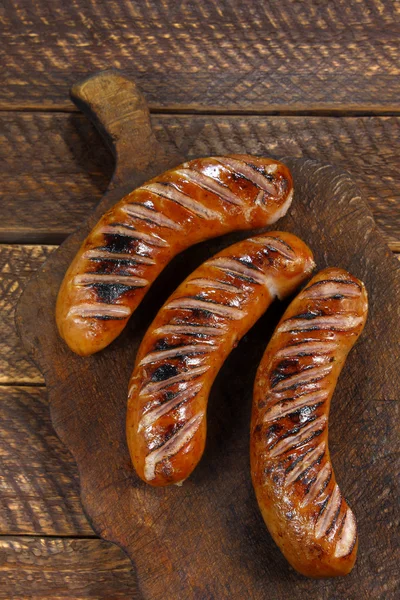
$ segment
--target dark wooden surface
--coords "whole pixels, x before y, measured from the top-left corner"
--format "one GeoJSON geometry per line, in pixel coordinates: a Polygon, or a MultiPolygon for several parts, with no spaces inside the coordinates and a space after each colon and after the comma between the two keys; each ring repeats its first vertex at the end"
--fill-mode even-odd
{"type": "Polygon", "coordinates": [[[7,66],[8,85],[0,87],[3,108],[72,108],[67,99],[69,87],[90,72],[112,67],[123,69],[136,78],[152,107],[159,110],[217,111],[318,110],[397,111],[400,91],[397,55],[399,28],[398,3],[391,0],[300,2],[293,0],[243,2],[239,0],[211,0],[178,2],[167,0],[145,2],[124,0],[95,1],[85,0],[66,2],[60,0],[44,1],[10,0],[4,16],[3,60],[7,66]]]}
{"type": "MultiPolygon", "coordinates": [[[[251,7],[238,2],[147,2],[82,0],[78,2],[11,0],[0,8],[2,81],[0,88],[0,345],[0,370],[1,454],[0,473],[1,599],[30,598],[35,588],[37,598],[122,598],[135,598],[136,581],[128,559],[117,549],[95,538],[96,546],[87,545],[86,537],[95,535],[80,508],[77,471],[71,455],[57,438],[50,423],[42,375],[27,359],[13,329],[14,306],[25,283],[52,250],[82,221],[104,193],[113,169],[113,160],[93,128],[68,99],[69,88],[75,81],[100,68],[119,67],[136,77],[154,113],[154,127],[162,143],[176,144],[182,153],[192,156],[240,149],[321,158],[347,168],[354,177],[393,250],[400,250],[398,167],[399,137],[398,4],[389,0],[318,2],[253,2],[251,7]],[[30,550],[20,551],[14,540],[29,545],[30,550]],[[23,562],[17,587],[15,575],[23,562]],[[91,560],[82,563],[84,553],[91,560]]],[[[371,487],[382,507],[376,521],[388,518],[393,504],[387,485],[371,487]]],[[[349,464],[339,443],[333,457],[343,484],[349,464]]],[[[385,409],[378,405],[363,423],[362,431],[385,409]]],[[[340,597],[368,598],[363,587],[352,597],[345,590],[340,597]]],[[[347,492],[359,476],[349,474],[347,492]]],[[[382,597],[393,598],[397,596],[389,586],[382,597]]],[[[385,541],[393,537],[388,524],[385,541]]],[[[278,588],[272,597],[285,597],[278,588]]]]}
{"type": "Polygon", "coordinates": [[[350,176],[338,169],[308,159],[285,158],[294,176],[296,197],[289,215],[279,225],[303,238],[313,248],[319,269],[334,264],[348,269],[366,283],[370,298],[370,315],[363,338],[347,365],[335,396],[336,406],[331,433],[338,478],[357,514],[362,543],[356,569],[348,578],[321,583],[301,578],[290,569],[272,542],[263,525],[252,492],[248,468],[248,434],[253,374],[279,310],[278,306],[259,323],[227,361],[214,388],[211,399],[207,451],[198,469],[182,488],[153,489],[142,484],[132,469],[125,442],[125,414],[127,387],[136,349],[159,304],[193,266],[227,240],[208,242],[179,258],[159,281],[120,339],[101,353],[84,359],[72,354],[57,334],[53,312],[57,292],[66,268],[89,228],[106,209],[124,194],[126,189],[179,160],[172,146],[165,154],[152,134],[143,101],[136,88],[117,73],[106,72],[74,88],[74,96],[111,141],[118,162],[113,187],[80,230],[69,237],[29,282],[18,306],[17,322],[24,344],[45,375],[54,427],[78,463],[83,505],[96,534],[121,546],[134,561],[141,598],[155,600],[232,598],[262,600],[266,598],[330,598],[333,593],[355,597],[361,590],[377,598],[386,598],[399,584],[394,538],[387,530],[396,527],[398,516],[394,508],[400,464],[392,459],[398,455],[398,405],[396,398],[400,383],[396,352],[400,335],[400,266],[392,256],[350,176]],[[386,513],[383,519],[381,490],[386,489],[386,513]],[[373,555],[361,550],[366,542],[376,549],[373,555]],[[349,421],[353,426],[342,432],[349,421]],[[191,555],[196,546],[196,561],[191,555]]]}

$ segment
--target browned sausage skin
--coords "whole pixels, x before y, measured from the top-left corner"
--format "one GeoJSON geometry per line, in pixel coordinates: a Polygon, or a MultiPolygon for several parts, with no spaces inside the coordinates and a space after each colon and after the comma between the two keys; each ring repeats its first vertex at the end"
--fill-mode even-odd
{"type": "Polygon", "coordinates": [[[311,250],[298,238],[286,232],[273,232],[253,237],[227,248],[204,263],[182,283],[161,309],[146,334],[139,349],[130,384],[127,418],[127,439],[133,463],[139,476],[150,485],[159,486],[182,482],[188,477],[202,456],[206,435],[206,412],[208,397],[213,381],[230,351],[265,311],[275,297],[281,298],[293,292],[307,277],[314,267],[311,250]]]}
{"type": "Polygon", "coordinates": [[[176,254],[195,243],[233,231],[259,228],[275,222],[286,213],[293,196],[292,178],[288,169],[278,161],[246,155],[232,155],[193,160],[154,178],[125,197],[103,216],[85,240],[67,272],[60,289],[57,302],[56,316],[59,332],[72,350],[81,355],[89,355],[104,348],[118,336],[158,275],[176,254]]]}
{"type": "Polygon", "coordinates": [[[360,335],[367,317],[367,294],[363,283],[342,269],[330,268],[319,272],[289,306],[269,343],[256,375],[251,430],[251,472],[258,503],[270,533],[291,565],[302,574],[312,577],[328,577],[347,574],[353,568],[357,551],[357,534],[355,516],[342,496],[334,475],[328,448],[328,416],[331,398],[339,375],[348,354],[360,335]]]}

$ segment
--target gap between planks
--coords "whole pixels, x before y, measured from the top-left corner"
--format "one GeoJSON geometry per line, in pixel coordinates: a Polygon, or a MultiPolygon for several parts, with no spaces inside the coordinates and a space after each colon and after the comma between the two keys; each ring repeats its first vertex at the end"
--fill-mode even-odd
{"type": "Polygon", "coordinates": [[[97,539],[102,540],[104,539],[93,532],[93,535],[76,534],[66,534],[60,533],[56,535],[52,534],[38,533],[29,532],[29,533],[14,532],[12,533],[0,533],[0,539],[19,538],[30,538],[37,539],[37,538],[49,540],[56,540],[60,539],[65,540],[90,540],[97,539]]]}
{"type": "MultiPolygon", "coordinates": [[[[202,105],[190,105],[186,107],[181,105],[159,106],[149,104],[150,113],[162,116],[190,115],[203,116],[285,116],[315,116],[339,118],[344,117],[367,117],[400,116],[400,109],[397,105],[390,106],[372,105],[368,106],[350,105],[340,107],[334,106],[317,106],[306,107],[302,105],[271,105],[267,107],[254,107],[250,109],[240,109],[236,108],[211,106],[206,108],[202,105]]],[[[34,104],[15,105],[11,103],[0,103],[0,112],[27,112],[50,113],[74,113],[81,111],[71,103],[51,104],[34,104]]]]}

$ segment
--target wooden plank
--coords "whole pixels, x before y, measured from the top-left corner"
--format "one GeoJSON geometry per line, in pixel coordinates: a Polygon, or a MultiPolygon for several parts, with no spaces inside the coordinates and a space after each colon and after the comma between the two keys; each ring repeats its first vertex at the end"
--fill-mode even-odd
{"type": "MultiPolygon", "coordinates": [[[[157,136],[163,143],[176,145],[183,154],[192,157],[202,155],[243,151],[276,156],[304,156],[334,163],[347,169],[354,177],[393,250],[400,249],[400,183],[397,172],[398,156],[400,152],[400,117],[354,118],[302,117],[269,117],[179,116],[157,115],[153,119],[157,136]]],[[[0,241],[59,243],[82,222],[99,200],[107,185],[112,171],[112,160],[103,146],[93,128],[81,114],[2,113],[0,122],[3,135],[1,152],[5,167],[0,174],[1,205],[0,241]]]]}
{"type": "Polygon", "coordinates": [[[43,377],[36,367],[28,360],[17,336],[14,323],[14,313],[17,302],[24,286],[29,279],[55,248],[55,246],[32,246],[0,245],[0,384],[9,383],[43,383],[43,377]]]}
{"type": "Polygon", "coordinates": [[[117,546],[99,539],[76,539],[13,537],[2,537],[0,541],[0,575],[1,579],[0,600],[59,600],[63,599],[78,600],[94,599],[99,600],[139,600],[140,596],[131,562],[117,546]]]}
{"type": "Polygon", "coordinates": [[[51,424],[46,391],[43,387],[28,387],[0,386],[0,536],[7,534],[71,536],[95,536],[83,512],[79,496],[79,485],[77,467],[70,453],[57,437],[51,424]]]}
{"type": "Polygon", "coordinates": [[[253,111],[294,110],[397,110],[400,93],[399,66],[397,59],[397,48],[400,31],[397,16],[398,4],[389,0],[318,2],[299,2],[295,0],[244,3],[240,0],[204,0],[200,2],[142,2],[138,0],[94,0],[38,2],[33,6],[29,0],[8,3],[3,12],[2,64],[7,65],[6,84],[0,87],[0,99],[2,108],[73,108],[68,100],[68,91],[71,85],[96,70],[114,67],[120,68],[136,78],[152,107],[186,110],[249,110],[253,111]]]}

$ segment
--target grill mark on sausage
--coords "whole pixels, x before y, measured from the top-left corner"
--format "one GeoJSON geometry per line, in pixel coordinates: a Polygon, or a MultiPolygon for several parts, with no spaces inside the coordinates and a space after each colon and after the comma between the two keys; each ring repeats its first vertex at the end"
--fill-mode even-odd
{"type": "Polygon", "coordinates": [[[338,535],[339,538],[335,550],[335,557],[341,558],[349,555],[352,551],[355,545],[357,538],[357,529],[355,517],[351,509],[348,506],[346,511],[341,528],[338,535]]]}
{"type": "Polygon", "coordinates": [[[68,316],[77,316],[83,318],[108,319],[117,319],[115,320],[125,319],[129,317],[131,313],[131,309],[129,307],[121,305],[96,303],[91,304],[87,303],[82,303],[71,307],[68,313],[68,316]]]}
{"type": "Polygon", "coordinates": [[[340,514],[343,502],[342,496],[338,505],[335,513],[333,517],[330,525],[326,531],[325,534],[327,538],[331,541],[334,538],[338,528],[338,518],[340,514]]]}
{"type": "Polygon", "coordinates": [[[151,377],[151,381],[156,382],[161,382],[178,375],[179,371],[177,367],[173,365],[167,363],[167,364],[162,365],[156,369],[153,373],[151,377]]]}
{"type": "Polygon", "coordinates": [[[297,314],[290,318],[293,318],[291,319],[311,320],[315,319],[317,317],[324,316],[323,312],[319,310],[307,310],[305,311],[297,314]]]}
{"type": "Polygon", "coordinates": [[[246,315],[245,311],[240,310],[240,309],[224,305],[208,300],[201,300],[190,297],[184,297],[180,298],[177,298],[168,303],[164,308],[169,310],[173,309],[178,310],[204,310],[208,312],[212,315],[214,314],[218,316],[224,317],[229,319],[238,320],[242,318],[246,315]]]}
{"type": "Polygon", "coordinates": [[[303,426],[296,428],[295,432],[288,432],[283,438],[283,436],[274,444],[270,446],[269,453],[270,457],[274,458],[288,451],[306,443],[322,433],[326,426],[327,416],[323,415],[309,422],[306,422],[303,426]]]}
{"type": "Polygon", "coordinates": [[[241,291],[239,287],[232,284],[233,283],[222,282],[216,279],[198,278],[186,281],[187,285],[196,285],[203,288],[217,289],[222,291],[226,291],[230,293],[234,293],[236,296],[240,295],[241,291]]]}
{"type": "Polygon", "coordinates": [[[281,333],[286,332],[307,331],[324,330],[328,329],[334,331],[345,331],[353,329],[363,323],[363,317],[352,314],[339,314],[335,315],[316,316],[312,321],[292,318],[290,318],[285,321],[278,327],[277,331],[281,333]]]}
{"type": "Polygon", "coordinates": [[[319,461],[320,461],[325,452],[325,448],[326,446],[325,442],[321,442],[320,444],[313,449],[312,448],[297,461],[295,461],[295,465],[286,470],[287,475],[285,479],[285,486],[289,485],[297,480],[302,477],[307,470],[319,461]]]}
{"type": "Polygon", "coordinates": [[[158,463],[177,454],[194,436],[198,429],[204,416],[204,412],[201,412],[193,417],[179,429],[177,433],[176,433],[161,446],[151,452],[146,456],[144,470],[145,478],[150,481],[155,478],[155,470],[158,463]]]}
{"type": "Polygon", "coordinates": [[[276,354],[276,358],[290,358],[300,356],[326,355],[334,351],[337,347],[337,342],[329,340],[321,340],[317,341],[299,342],[298,343],[289,345],[280,349],[276,354]]]}
{"type": "Polygon", "coordinates": [[[280,401],[267,410],[263,417],[263,422],[265,423],[277,420],[301,408],[314,406],[315,404],[324,402],[328,396],[328,391],[324,390],[321,390],[306,394],[299,397],[280,401]]]}
{"type": "Polygon", "coordinates": [[[276,391],[276,389],[270,392],[269,398],[273,401],[285,401],[297,399],[309,393],[314,393],[318,388],[312,380],[311,382],[307,383],[300,387],[288,388],[284,390],[280,391],[276,391]]]}
{"type": "Polygon", "coordinates": [[[144,414],[139,423],[138,428],[138,432],[149,427],[159,419],[180,406],[184,403],[186,403],[191,400],[196,396],[203,386],[202,382],[195,382],[185,389],[178,392],[173,398],[144,414]]]}
{"type": "Polygon", "coordinates": [[[82,257],[92,261],[101,262],[116,262],[120,264],[138,264],[153,265],[157,262],[150,258],[131,253],[121,253],[110,251],[108,248],[100,247],[95,249],[87,250],[82,257]]]}
{"type": "Polygon", "coordinates": [[[345,281],[338,281],[331,280],[318,282],[306,288],[302,293],[302,297],[306,298],[321,299],[332,299],[355,298],[360,297],[361,293],[361,289],[357,284],[351,285],[355,282],[345,281]]]}
{"type": "Polygon", "coordinates": [[[337,278],[333,278],[327,279],[317,281],[307,286],[302,293],[307,292],[313,288],[326,285],[327,284],[336,284],[348,286],[352,286],[357,288],[360,292],[362,288],[359,283],[354,281],[337,278]]]}
{"type": "Polygon", "coordinates": [[[148,191],[164,199],[169,200],[181,206],[191,213],[203,219],[214,220],[221,220],[221,214],[209,208],[200,203],[176,188],[175,184],[164,182],[160,182],[158,183],[152,183],[145,185],[140,188],[148,191]]]}
{"type": "Polygon", "coordinates": [[[114,284],[94,283],[87,287],[93,288],[96,292],[97,296],[97,301],[104,303],[113,304],[116,300],[121,298],[124,294],[133,290],[137,289],[137,286],[118,284],[114,284]]]}
{"type": "Polygon", "coordinates": [[[265,167],[266,171],[269,167],[269,173],[268,171],[269,178],[264,175],[261,171],[256,169],[251,165],[241,160],[228,157],[217,157],[216,160],[220,163],[232,169],[234,173],[238,173],[259,188],[271,195],[276,195],[276,191],[275,187],[271,182],[272,175],[277,169],[277,165],[273,164],[265,167]]]}
{"type": "Polygon", "coordinates": [[[121,210],[131,217],[139,219],[158,226],[178,231],[182,231],[181,225],[160,212],[139,203],[125,204],[121,209],[121,210]]]}
{"type": "Polygon", "coordinates": [[[226,186],[219,182],[213,178],[193,169],[188,168],[176,169],[175,174],[182,177],[185,180],[195,184],[207,191],[209,191],[217,195],[222,200],[237,206],[244,206],[244,202],[226,186]]]}
{"type": "Polygon", "coordinates": [[[273,385],[271,383],[271,388],[278,392],[287,390],[288,389],[294,389],[297,387],[311,383],[315,383],[326,377],[332,370],[332,365],[328,364],[315,367],[310,367],[303,370],[302,372],[293,374],[283,375],[284,379],[279,381],[273,385]]]}
{"type": "Polygon", "coordinates": [[[247,278],[249,282],[263,285],[274,298],[278,295],[274,285],[272,283],[271,278],[260,271],[256,268],[250,268],[249,265],[245,265],[240,261],[233,258],[218,257],[210,260],[207,264],[229,274],[233,274],[235,276],[243,276],[247,278]]]}
{"type": "MultiPolygon", "coordinates": [[[[139,392],[139,396],[150,395],[177,383],[180,384],[186,381],[194,379],[205,373],[209,368],[208,366],[201,366],[199,367],[193,368],[183,372],[179,372],[175,375],[168,376],[168,377],[162,380],[159,379],[153,380],[143,386],[139,392]]],[[[160,366],[159,369],[163,369],[160,366]]]]}
{"type": "Polygon", "coordinates": [[[330,464],[326,462],[321,469],[314,481],[305,493],[305,496],[301,504],[302,508],[309,504],[324,491],[329,483],[332,475],[332,468],[330,464]]]}
{"type": "Polygon", "coordinates": [[[97,272],[95,273],[84,273],[75,276],[73,280],[74,285],[79,286],[87,286],[107,284],[113,285],[120,284],[128,288],[135,288],[144,287],[150,283],[146,279],[133,276],[129,274],[110,274],[97,272]]]}
{"type": "Polygon", "coordinates": [[[216,327],[196,325],[195,324],[189,325],[173,324],[169,324],[156,329],[154,333],[158,335],[169,335],[167,334],[176,335],[205,336],[208,337],[208,336],[217,337],[224,335],[224,331],[220,328],[216,327]]]}
{"type": "Polygon", "coordinates": [[[210,346],[203,344],[194,344],[190,345],[184,345],[176,346],[172,348],[165,350],[161,350],[149,353],[139,362],[138,366],[142,366],[148,364],[170,358],[176,358],[184,356],[206,354],[210,352],[210,346]]]}
{"type": "Polygon", "coordinates": [[[249,238],[249,241],[263,246],[269,250],[277,253],[282,255],[286,259],[292,262],[296,259],[296,255],[294,251],[289,244],[277,237],[268,236],[262,237],[261,236],[256,238],[249,238]]]}
{"type": "Polygon", "coordinates": [[[336,483],[331,494],[328,499],[327,503],[322,507],[317,519],[315,527],[315,535],[316,539],[319,539],[325,535],[331,526],[338,507],[341,503],[342,499],[341,494],[339,488],[336,483]]]}
{"type": "Polygon", "coordinates": [[[168,247],[170,244],[164,239],[153,233],[145,233],[125,224],[115,223],[103,226],[100,231],[106,235],[121,236],[124,238],[129,238],[132,240],[136,240],[141,241],[151,246],[160,247],[168,247]]]}

